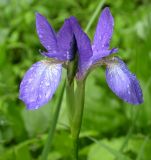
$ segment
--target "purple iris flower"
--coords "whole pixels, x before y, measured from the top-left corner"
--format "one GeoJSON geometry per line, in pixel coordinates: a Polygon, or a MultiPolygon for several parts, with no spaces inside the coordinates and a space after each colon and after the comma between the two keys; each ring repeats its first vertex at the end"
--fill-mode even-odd
{"type": "Polygon", "coordinates": [[[118,51],[118,49],[114,48],[110,50],[109,47],[111,38],[112,38],[114,24],[114,20],[108,7],[106,7],[102,12],[101,14],[97,25],[93,43],[91,48],[91,43],[88,37],[82,30],[76,19],[73,17],[70,18],[70,22],[76,39],[78,50],[79,58],[78,62],[78,66],[77,79],[81,79],[85,78],[90,69],[92,69],[94,66],[99,65],[105,64],[106,66],[106,77],[107,83],[111,90],[119,97],[125,101],[132,104],[139,104],[143,102],[143,98],[141,89],[138,81],[135,76],[130,72],[125,64],[120,58],[111,56],[110,55],[118,51]]]}
{"type": "Polygon", "coordinates": [[[43,16],[38,13],[36,15],[36,27],[39,38],[41,43],[47,51],[40,53],[49,59],[43,60],[36,63],[32,65],[32,66],[26,73],[20,85],[20,93],[19,98],[24,101],[27,107],[27,109],[37,109],[48,102],[52,97],[56,90],[59,84],[61,79],[62,65],[64,63],[71,60],[74,57],[73,52],[74,40],[74,36],[70,24],[69,20],[65,20],[64,24],[57,34],[56,34],[51,26],[48,22],[43,16]]]}
{"type": "Polygon", "coordinates": [[[110,41],[112,36],[114,24],[114,20],[110,12],[109,8],[105,8],[102,13],[99,19],[96,30],[92,46],[89,38],[83,31],[75,17],[70,17],[69,19],[65,20],[64,24],[57,34],[55,33],[52,27],[44,17],[38,13],[36,15],[36,27],[39,38],[41,43],[47,51],[41,52],[42,55],[48,58],[47,60],[43,60],[36,63],[27,71],[21,83],[20,88],[20,93],[19,98],[24,101],[28,109],[37,109],[48,102],[52,97],[56,90],[59,84],[61,79],[62,65],[66,63],[75,59],[75,50],[77,50],[78,56],[77,68],[76,75],[77,80],[84,80],[88,74],[90,70],[94,68],[99,65],[106,64],[106,78],[108,85],[115,94],[125,101],[134,104],[139,104],[143,102],[143,98],[141,89],[138,81],[134,75],[130,72],[124,62],[120,58],[111,56],[110,55],[118,51],[118,48],[109,49],[110,41]]]}

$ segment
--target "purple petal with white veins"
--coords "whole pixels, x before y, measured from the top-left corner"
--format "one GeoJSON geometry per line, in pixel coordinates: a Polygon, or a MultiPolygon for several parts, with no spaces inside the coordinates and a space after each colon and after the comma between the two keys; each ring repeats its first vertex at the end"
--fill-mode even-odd
{"type": "Polygon", "coordinates": [[[61,79],[61,76],[62,68],[61,64],[56,64],[52,63],[49,61],[41,61],[36,63],[26,72],[26,73],[20,85],[20,93],[19,98],[26,104],[27,108],[28,109],[32,110],[37,109],[45,104],[51,99],[57,88],[61,79]]]}
{"type": "Polygon", "coordinates": [[[57,41],[59,49],[59,50],[62,54],[62,56],[63,56],[65,60],[70,60],[75,56],[73,55],[74,51],[75,40],[71,25],[70,26],[70,22],[69,19],[66,19],[63,26],[62,27],[57,34],[57,41]]]}
{"type": "Polygon", "coordinates": [[[135,105],[139,104],[143,102],[143,98],[142,91],[139,84],[138,80],[137,80],[135,75],[134,75],[130,72],[125,64],[122,60],[117,57],[114,57],[114,60],[110,62],[107,63],[106,76],[106,78],[108,85],[115,94],[122,99],[127,102],[135,105]]]}
{"type": "Polygon", "coordinates": [[[91,43],[89,38],[86,33],[83,32],[85,31],[83,31],[75,17],[70,17],[70,21],[75,37],[77,45],[78,51],[78,72],[77,74],[79,78],[82,77],[91,64],[91,58],[93,54],[92,52],[91,43]]]}
{"type": "Polygon", "coordinates": [[[56,35],[53,29],[45,17],[38,13],[36,13],[36,27],[37,33],[39,37],[41,44],[45,47],[48,52],[45,52],[45,56],[46,56],[59,59],[60,55],[58,51],[57,40],[56,35]]]}

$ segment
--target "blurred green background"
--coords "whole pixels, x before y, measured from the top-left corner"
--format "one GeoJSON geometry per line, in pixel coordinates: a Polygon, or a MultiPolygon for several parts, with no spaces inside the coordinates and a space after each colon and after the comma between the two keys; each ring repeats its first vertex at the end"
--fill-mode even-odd
{"type": "MultiPolygon", "coordinates": [[[[87,80],[86,91],[86,100],[80,142],[80,160],[151,160],[151,0],[106,0],[102,7],[109,6],[114,17],[115,21],[115,27],[114,34],[112,39],[111,46],[118,47],[119,51],[118,55],[126,62],[131,71],[135,73],[140,81],[144,96],[144,103],[139,106],[133,106],[122,101],[111,92],[106,83],[105,78],[104,68],[99,68],[90,74],[87,80]]],[[[46,17],[57,32],[63,23],[64,19],[72,15],[75,15],[84,29],[87,25],[101,0],[26,0],[0,0],[0,160],[37,160],[41,153],[47,136],[48,129],[51,124],[51,118],[53,114],[56,100],[60,90],[60,86],[51,102],[38,110],[32,111],[27,111],[24,104],[18,98],[19,85],[22,78],[27,69],[35,62],[43,58],[39,53],[39,49],[43,49],[36,34],[35,23],[35,12],[38,11],[46,17]]],[[[53,141],[53,145],[49,154],[49,160],[70,160],[71,154],[71,140],[68,128],[67,114],[66,107],[65,96],[64,98],[55,136],[53,141]]],[[[99,14],[88,32],[92,41],[99,14]]]]}

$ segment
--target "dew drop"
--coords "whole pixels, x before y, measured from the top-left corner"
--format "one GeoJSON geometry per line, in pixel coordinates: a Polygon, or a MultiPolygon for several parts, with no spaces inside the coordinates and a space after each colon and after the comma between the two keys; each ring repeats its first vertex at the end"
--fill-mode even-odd
{"type": "Polygon", "coordinates": [[[47,46],[48,50],[51,50],[51,47],[49,45],[47,46]]]}
{"type": "Polygon", "coordinates": [[[31,77],[29,80],[28,78],[28,83],[31,83],[32,81],[31,77]]]}
{"type": "Polygon", "coordinates": [[[48,91],[45,95],[46,98],[49,98],[49,94],[50,95],[48,91]]]}
{"type": "Polygon", "coordinates": [[[39,37],[42,38],[43,38],[43,35],[40,34],[39,37]]]}
{"type": "Polygon", "coordinates": [[[44,84],[47,86],[51,85],[47,82],[44,84]]]}
{"type": "Polygon", "coordinates": [[[38,106],[35,106],[35,109],[38,109],[38,106]]]}

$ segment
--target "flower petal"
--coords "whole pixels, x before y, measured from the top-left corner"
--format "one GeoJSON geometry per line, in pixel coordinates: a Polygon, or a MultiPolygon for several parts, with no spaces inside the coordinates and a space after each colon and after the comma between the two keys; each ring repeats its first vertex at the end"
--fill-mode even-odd
{"type": "MultiPolygon", "coordinates": [[[[101,54],[96,54],[98,55],[94,54],[92,58],[93,64],[94,64],[101,59],[104,57],[110,56],[109,55],[117,52],[119,50],[117,48],[113,48],[110,50],[101,50],[101,54]],[[103,57],[102,56],[103,54],[103,57]]],[[[93,49],[93,46],[92,47],[93,49]]]]}
{"type": "Polygon", "coordinates": [[[143,102],[142,90],[141,89],[138,80],[137,80],[135,75],[134,75],[130,72],[125,64],[120,58],[116,57],[114,57],[113,61],[109,62],[108,61],[106,73],[106,78],[108,85],[115,94],[125,101],[132,104],[139,104],[143,102]]]}
{"type": "Polygon", "coordinates": [[[20,93],[19,98],[24,101],[24,102],[27,106],[27,109],[37,109],[48,102],[52,97],[57,88],[61,78],[61,74],[62,68],[61,64],[56,64],[52,63],[49,61],[41,61],[36,63],[26,72],[26,73],[20,85],[20,93]]]}
{"type": "Polygon", "coordinates": [[[96,30],[94,38],[94,43],[93,43],[96,49],[101,50],[99,49],[105,48],[103,49],[108,49],[109,47],[110,40],[112,36],[114,24],[114,20],[112,16],[109,8],[107,6],[102,12],[99,19],[96,30]]]}
{"type": "Polygon", "coordinates": [[[70,22],[69,19],[66,19],[63,26],[62,27],[59,31],[57,35],[57,42],[59,47],[59,51],[61,52],[63,57],[64,57],[65,60],[70,60],[74,57],[73,53],[74,53],[75,44],[75,40],[71,25],[70,26],[70,22]]]}
{"type": "Polygon", "coordinates": [[[112,37],[113,30],[114,24],[114,20],[108,7],[106,7],[102,12],[99,19],[96,30],[94,38],[93,47],[93,54],[96,58],[97,56],[99,57],[103,57],[108,56],[105,54],[107,53],[102,51],[107,50],[109,49],[110,41],[112,37]]]}
{"type": "Polygon", "coordinates": [[[53,58],[53,57],[59,59],[59,55],[57,43],[57,39],[54,31],[50,24],[48,22],[46,18],[40,14],[38,13],[36,13],[36,27],[37,33],[39,37],[41,44],[45,47],[48,52],[45,52],[45,56],[47,56],[53,58]]]}
{"type": "Polygon", "coordinates": [[[83,32],[85,31],[83,31],[75,17],[71,17],[70,20],[71,25],[75,36],[78,50],[78,77],[82,77],[86,71],[89,67],[91,63],[91,58],[93,54],[92,52],[91,43],[89,38],[86,33],[83,32]]]}

